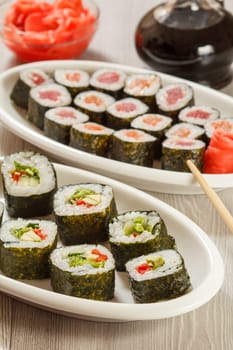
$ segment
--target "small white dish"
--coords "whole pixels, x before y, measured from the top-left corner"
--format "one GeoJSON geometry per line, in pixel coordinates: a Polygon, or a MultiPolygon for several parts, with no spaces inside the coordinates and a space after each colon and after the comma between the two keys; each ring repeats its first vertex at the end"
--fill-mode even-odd
{"type": "MultiPolygon", "coordinates": [[[[192,173],[186,173],[162,170],[157,168],[153,168],[138,166],[109,159],[81,151],[53,140],[47,137],[37,128],[28,121],[18,112],[10,99],[10,95],[13,86],[18,78],[19,72],[27,67],[37,67],[51,72],[58,68],[63,69],[67,68],[72,69],[83,69],[91,73],[100,68],[105,68],[120,69],[128,74],[139,73],[147,73],[152,71],[104,62],[69,60],[59,60],[57,61],[45,61],[21,65],[10,69],[0,75],[0,93],[1,97],[0,114],[0,120],[3,125],[17,136],[38,147],[57,160],[69,165],[73,165],[114,178],[144,190],[155,192],[181,194],[195,194],[202,193],[200,186],[193,178],[192,173]]],[[[229,96],[204,86],[187,81],[193,87],[194,91],[196,104],[203,105],[208,105],[217,108],[221,111],[223,117],[231,117],[233,108],[233,99],[229,96]]],[[[217,190],[233,186],[233,174],[208,174],[204,175],[210,186],[217,190]]],[[[166,74],[158,73],[161,77],[163,85],[184,80],[166,74]]]]}
{"type": "Polygon", "coordinates": [[[76,168],[55,164],[58,180],[58,186],[72,183],[87,182],[96,182],[112,186],[119,212],[130,210],[157,210],[164,220],[170,234],[175,238],[178,250],[184,258],[186,267],[190,275],[192,286],[191,290],[181,297],[161,302],[144,304],[135,304],[129,289],[128,280],[126,273],[116,273],[116,281],[115,296],[113,300],[108,302],[90,300],[67,296],[53,292],[51,288],[49,279],[38,281],[18,281],[7,277],[0,273],[0,291],[8,294],[27,303],[61,314],[83,319],[109,322],[162,319],[177,316],[194,310],[206,303],[219,291],[224,279],[224,268],[221,256],[214,244],[206,234],[193,222],[183,214],[167,204],[145,193],[130,186],[100,175],[76,168]]]}

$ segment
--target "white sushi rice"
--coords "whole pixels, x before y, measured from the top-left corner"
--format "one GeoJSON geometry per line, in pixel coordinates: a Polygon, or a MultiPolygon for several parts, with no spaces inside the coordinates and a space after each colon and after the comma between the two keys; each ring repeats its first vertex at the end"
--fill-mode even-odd
{"type": "Polygon", "coordinates": [[[179,123],[174,125],[165,132],[165,135],[167,138],[172,137],[178,137],[195,139],[203,135],[204,133],[204,129],[196,125],[189,123],[187,123],[183,122],[185,123],[179,123]]]}
{"type": "Polygon", "coordinates": [[[115,218],[113,220],[109,225],[109,241],[113,243],[124,243],[141,242],[145,242],[155,237],[155,235],[150,232],[146,230],[141,233],[135,237],[131,235],[126,235],[124,231],[124,225],[128,222],[132,221],[134,218],[138,217],[142,217],[146,219],[148,225],[153,227],[160,222],[161,222],[161,218],[159,217],[158,213],[154,211],[149,213],[145,212],[135,211],[133,212],[129,212],[119,215],[115,218]]]}
{"type": "Polygon", "coordinates": [[[213,134],[215,130],[220,130],[224,132],[231,133],[233,132],[233,118],[225,118],[223,119],[218,119],[211,121],[207,122],[204,126],[205,131],[207,136],[208,136],[210,139],[213,134]]]}
{"type": "Polygon", "coordinates": [[[90,81],[90,85],[96,88],[99,88],[105,90],[113,91],[117,91],[123,88],[125,83],[126,75],[123,71],[119,70],[114,70],[106,68],[101,69],[97,70],[92,74],[90,81]],[[109,79],[103,79],[101,78],[105,76],[105,77],[109,77],[109,79]],[[115,76],[115,79],[111,80],[111,76],[115,76]]]}
{"type": "Polygon", "coordinates": [[[98,212],[105,210],[105,208],[109,206],[113,197],[113,191],[111,187],[106,185],[85,183],[77,184],[65,186],[59,188],[54,197],[54,210],[56,215],[65,216],[80,215],[98,212]],[[82,189],[90,189],[101,195],[101,202],[95,206],[87,207],[80,205],[79,206],[69,203],[69,200],[76,191],[81,188],[82,189]]]}
{"type": "Polygon", "coordinates": [[[183,138],[179,138],[171,137],[173,138],[168,138],[162,142],[162,147],[164,148],[175,149],[180,150],[201,149],[205,147],[205,143],[203,141],[194,139],[183,138]]]}
{"type": "Polygon", "coordinates": [[[43,70],[35,68],[28,68],[20,71],[19,75],[20,79],[24,82],[30,87],[32,88],[37,86],[40,85],[50,83],[52,82],[52,78],[46,73],[43,70]],[[45,80],[41,83],[39,83],[40,79],[45,80]]]}
{"type": "Polygon", "coordinates": [[[209,106],[199,106],[195,106],[187,107],[181,110],[178,116],[179,121],[187,122],[199,125],[199,126],[203,126],[209,121],[215,120],[220,117],[220,112],[216,109],[209,106]]]}
{"type": "Polygon", "coordinates": [[[131,127],[138,129],[143,129],[146,131],[157,131],[165,129],[171,125],[172,123],[172,118],[158,114],[145,114],[135,118],[131,123],[131,127]],[[148,121],[146,120],[150,120],[150,122],[148,121]]]}
{"type": "Polygon", "coordinates": [[[111,96],[105,93],[93,90],[89,90],[87,91],[81,92],[76,95],[73,102],[75,106],[88,110],[95,112],[105,112],[108,106],[114,103],[115,99],[111,96]]]}
{"type": "Polygon", "coordinates": [[[131,260],[126,263],[126,270],[129,274],[130,278],[136,281],[140,281],[149,280],[165,276],[170,275],[182,269],[183,268],[181,255],[175,250],[172,249],[168,249],[145,255],[135,258],[131,260]],[[158,257],[162,257],[165,261],[164,265],[160,266],[153,270],[147,271],[146,273],[142,274],[137,271],[137,267],[138,267],[144,263],[146,263],[147,259],[155,259],[158,257]]]}
{"type": "Polygon", "coordinates": [[[53,121],[62,125],[66,125],[70,126],[74,124],[75,123],[83,123],[89,120],[89,116],[84,113],[83,113],[72,107],[66,106],[68,107],[58,107],[49,109],[45,114],[45,118],[49,120],[53,121]]]}
{"type": "Polygon", "coordinates": [[[5,248],[13,247],[20,248],[31,248],[36,247],[43,248],[49,246],[53,243],[56,238],[57,234],[57,226],[54,222],[47,220],[39,220],[33,219],[27,220],[20,218],[13,220],[8,220],[3,223],[0,230],[0,239],[3,243],[5,248]],[[46,238],[38,242],[32,241],[27,241],[21,240],[14,235],[11,231],[13,229],[18,229],[26,227],[30,223],[39,224],[40,228],[47,236],[46,238]]]}
{"type": "Polygon", "coordinates": [[[153,142],[157,139],[155,137],[143,131],[136,129],[120,129],[122,130],[115,131],[113,134],[113,136],[125,142],[139,143],[144,142],[153,142]]]}
{"type": "Polygon", "coordinates": [[[130,98],[124,98],[117,101],[113,103],[107,108],[107,112],[112,115],[121,119],[128,118],[136,117],[143,114],[147,113],[149,108],[146,104],[135,98],[134,98],[128,97],[130,98]],[[127,109],[127,104],[129,107],[128,111],[127,109]],[[123,109],[125,105],[126,109],[123,109]],[[120,107],[123,106],[123,108],[120,107]]]}
{"type": "Polygon", "coordinates": [[[185,107],[193,98],[193,92],[192,88],[188,85],[183,83],[179,83],[177,84],[170,84],[162,88],[157,92],[156,97],[156,101],[159,108],[160,109],[167,112],[172,111],[178,110],[185,107]],[[168,92],[174,89],[181,89],[183,96],[184,97],[177,98],[176,102],[170,104],[167,102],[168,92]]]}
{"type": "Polygon", "coordinates": [[[113,257],[111,253],[108,249],[101,245],[81,244],[83,245],[75,245],[66,247],[58,248],[53,251],[50,256],[51,264],[64,271],[70,272],[74,275],[79,275],[94,274],[103,273],[107,271],[115,269],[115,263],[113,257]],[[102,254],[107,255],[108,259],[107,259],[104,267],[97,267],[99,268],[94,267],[90,264],[86,264],[81,266],[70,267],[67,258],[69,254],[79,253],[83,253],[87,257],[91,257],[95,258],[91,252],[94,249],[98,249],[102,254]]]}
{"type": "Polygon", "coordinates": [[[150,96],[157,93],[161,85],[161,79],[158,75],[152,74],[134,74],[128,77],[127,78],[125,84],[124,92],[130,95],[137,96],[150,96]]]}
{"type": "Polygon", "coordinates": [[[54,75],[56,82],[62,85],[64,85],[68,87],[88,87],[90,78],[89,74],[85,71],[76,69],[57,69],[59,70],[55,70],[54,75]]]}
{"type": "Polygon", "coordinates": [[[5,157],[2,164],[1,169],[2,174],[4,178],[5,187],[8,193],[13,196],[21,196],[25,197],[33,195],[38,195],[49,192],[54,189],[56,184],[56,180],[53,169],[52,165],[45,156],[30,151],[22,152],[15,153],[5,157]],[[17,182],[13,180],[10,172],[15,169],[14,161],[15,161],[23,165],[27,165],[38,169],[40,178],[40,182],[37,184],[30,185],[30,181],[23,186],[18,184],[17,182]]]}
{"type": "Polygon", "coordinates": [[[52,108],[53,107],[65,106],[70,105],[72,101],[71,96],[69,92],[65,87],[55,83],[49,83],[51,84],[46,84],[35,87],[30,90],[30,98],[31,98],[36,102],[41,105],[52,108]],[[58,95],[54,97],[54,93],[55,91],[58,95]]]}
{"type": "Polygon", "coordinates": [[[97,135],[111,135],[114,131],[113,129],[109,128],[106,127],[100,124],[92,122],[88,122],[84,123],[77,123],[72,126],[73,129],[77,130],[86,134],[97,135]]]}

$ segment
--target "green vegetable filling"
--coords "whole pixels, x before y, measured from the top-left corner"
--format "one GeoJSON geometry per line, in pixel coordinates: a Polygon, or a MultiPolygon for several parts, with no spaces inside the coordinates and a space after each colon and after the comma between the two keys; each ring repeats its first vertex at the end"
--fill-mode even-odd
{"type": "MultiPolygon", "coordinates": [[[[10,173],[14,181],[18,182],[21,181],[26,178],[29,179],[33,179],[36,184],[40,182],[40,178],[38,169],[28,165],[24,165],[19,163],[16,161],[14,161],[15,170],[10,171],[10,173]]],[[[31,182],[30,183],[31,185],[31,182]]]]}
{"type": "Polygon", "coordinates": [[[39,242],[47,237],[40,229],[40,227],[38,223],[28,223],[27,226],[19,228],[13,228],[11,229],[11,233],[17,238],[20,240],[25,241],[39,242]]]}
{"type": "Polygon", "coordinates": [[[78,252],[70,253],[67,255],[63,257],[68,260],[68,263],[70,267],[76,267],[85,265],[89,265],[95,268],[97,268],[104,267],[107,259],[107,256],[103,254],[102,255],[99,251],[95,252],[91,251],[93,252],[88,253],[82,252],[78,252]]]}
{"type": "Polygon", "coordinates": [[[148,224],[148,220],[146,217],[138,216],[131,220],[125,223],[123,230],[124,230],[125,235],[129,236],[132,235],[136,236],[141,234],[141,233],[145,231],[152,232],[153,228],[154,227],[148,224]]]}
{"type": "Polygon", "coordinates": [[[158,256],[158,257],[152,259],[148,259],[143,263],[136,268],[137,271],[141,274],[143,274],[150,271],[155,270],[160,267],[164,265],[165,261],[163,257],[162,256],[158,256]]]}
{"type": "Polygon", "coordinates": [[[97,193],[93,190],[84,188],[80,188],[69,198],[68,203],[78,205],[84,205],[88,207],[93,206],[95,206],[101,203],[101,194],[97,193]]]}

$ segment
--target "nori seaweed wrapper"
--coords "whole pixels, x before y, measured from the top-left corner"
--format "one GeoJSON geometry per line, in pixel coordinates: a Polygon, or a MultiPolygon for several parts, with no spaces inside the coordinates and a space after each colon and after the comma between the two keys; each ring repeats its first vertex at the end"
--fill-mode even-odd
{"type": "Polygon", "coordinates": [[[203,144],[199,148],[187,149],[170,148],[162,145],[162,147],[161,168],[165,170],[175,171],[182,172],[190,172],[190,170],[186,163],[186,161],[190,159],[196,166],[202,172],[204,160],[205,146],[205,144],[201,141],[199,141],[203,144]]]}
{"type": "MultiPolygon", "coordinates": [[[[167,234],[167,229],[163,220],[159,215],[159,221],[153,228],[151,235],[151,239],[147,239],[146,241],[134,241],[126,242],[120,241],[118,242],[112,241],[110,236],[110,248],[114,257],[116,265],[116,269],[119,271],[125,271],[125,266],[126,262],[133,258],[153,252],[165,249],[171,249],[176,247],[175,238],[167,234]]],[[[139,213],[138,215],[140,216],[140,211],[136,211],[139,213]]]]}
{"type": "Polygon", "coordinates": [[[17,279],[41,279],[49,277],[49,265],[48,261],[51,250],[56,247],[56,243],[49,247],[43,248],[21,248],[19,243],[19,248],[13,247],[5,248],[1,241],[0,246],[1,252],[0,256],[1,260],[1,269],[3,273],[9,277],[17,279]]]}
{"type": "Polygon", "coordinates": [[[44,134],[48,137],[63,144],[64,144],[68,145],[70,141],[70,135],[71,125],[58,123],[57,122],[52,120],[45,117],[44,120],[44,134]]]}
{"type": "Polygon", "coordinates": [[[70,146],[89,153],[95,154],[99,156],[107,156],[108,154],[109,147],[111,135],[109,134],[103,134],[99,133],[99,134],[95,133],[91,134],[73,127],[72,129],[71,127],[70,138],[70,146]]]}
{"type": "Polygon", "coordinates": [[[19,78],[12,90],[10,96],[11,100],[18,106],[24,109],[27,109],[28,107],[28,101],[30,89],[31,87],[24,82],[24,81],[19,78]]]}
{"type": "MultiPolygon", "coordinates": [[[[130,273],[129,278],[130,288],[136,303],[151,303],[159,301],[178,297],[184,294],[191,286],[190,277],[185,267],[183,257],[180,266],[178,266],[176,271],[165,274],[165,272],[163,276],[158,277],[139,280],[134,279],[130,273]]],[[[163,256],[163,251],[161,251],[161,255],[163,256]]],[[[128,264],[127,267],[128,270],[128,264]]]]}
{"type": "Polygon", "coordinates": [[[21,196],[15,196],[11,195],[6,191],[4,185],[4,195],[6,203],[6,207],[9,217],[20,217],[25,218],[43,216],[51,214],[53,211],[53,197],[56,191],[56,188],[49,192],[42,194],[36,195],[32,195],[27,197],[21,196]]]}
{"type": "Polygon", "coordinates": [[[117,137],[113,134],[111,137],[109,148],[109,158],[127,163],[148,167],[152,167],[155,154],[155,138],[153,141],[139,142],[132,142],[126,141],[117,137]]]}
{"type": "MultiPolygon", "coordinates": [[[[108,224],[112,217],[116,215],[117,211],[116,205],[114,197],[112,197],[111,202],[102,209],[96,209],[96,211],[79,213],[71,215],[58,215],[56,211],[56,205],[54,205],[54,212],[55,220],[57,224],[58,228],[58,233],[61,239],[62,243],[66,245],[70,245],[86,243],[98,243],[103,242],[108,240],[108,224]]],[[[68,186],[64,186],[64,188],[68,186]]]]}
{"type": "Polygon", "coordinates": [[[44,116],[47,110],[49,110],[50,107],[40,104],[31,97],[29,97],[28,104],[28,119],[36,126],[40,129],[43,130],[44,128],[44,116]]]}

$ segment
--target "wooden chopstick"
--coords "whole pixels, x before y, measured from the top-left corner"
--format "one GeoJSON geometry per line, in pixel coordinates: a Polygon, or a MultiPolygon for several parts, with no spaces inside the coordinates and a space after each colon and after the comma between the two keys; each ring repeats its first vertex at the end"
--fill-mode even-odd
{"type": "Polygon", "coordinates": [[[191,160],[187,160],[187,162],[186,162],[188,166],[195,178],[199,183],[206,194],[225,223],[231,231],[233,234],[233,218],[232,216],[222,201],[216,193],[210,186],[204,177],[199,171],[195,165],[191,160]]]}

